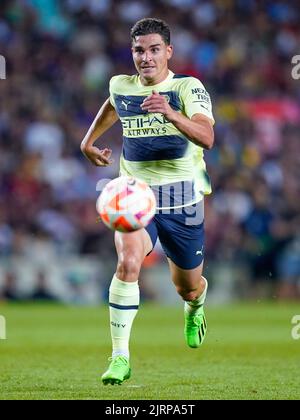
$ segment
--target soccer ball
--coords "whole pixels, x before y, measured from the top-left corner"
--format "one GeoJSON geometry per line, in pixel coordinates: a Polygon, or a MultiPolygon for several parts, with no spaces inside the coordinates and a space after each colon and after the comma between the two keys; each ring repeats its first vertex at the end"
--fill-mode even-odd
{"type": "Polygon", "coordinates": [[[109,182],[105,187],[99,197],[96,204],[97,211],[105,225],[111,229],[123,232],[132,232],[147,226],[155,215],[156,209],[156,201],[154,193],[146,183],[133,177],[122,176],[109,182]]]}

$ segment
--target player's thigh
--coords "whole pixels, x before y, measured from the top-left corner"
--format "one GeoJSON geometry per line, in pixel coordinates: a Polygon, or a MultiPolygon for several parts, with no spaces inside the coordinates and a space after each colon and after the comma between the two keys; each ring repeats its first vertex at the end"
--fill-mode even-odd
{"type": "Polygon", "coordinates": [[[122,263],[125,261],[131,260],[141,265],[145,257],[152,249],[152,242],[150,237],[148,233],[145,229],[141,229],[135,232],[127,233],[115,232],[115,243],[116,249],[118,256],[118,262],[122,263]]]}
{"type": "Polygon", "coordinates": [[[191,269],[183,269],[178,266],[168,257],[169,268],[170,266],[171,277],[174,284],[178,290],[183,290],[190,291],[198,289],[202,278],[203,268],[203,262],[195,268],[191,269]]]}

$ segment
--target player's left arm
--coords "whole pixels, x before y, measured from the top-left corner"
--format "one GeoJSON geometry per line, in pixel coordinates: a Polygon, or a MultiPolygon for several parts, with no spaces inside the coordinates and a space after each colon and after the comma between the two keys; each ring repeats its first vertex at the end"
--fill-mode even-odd
{"type": "Polygon", "coordinates": [[[175,127],[195,144],[206,149],[212,149],[214,142],[214,138],[213,121],[205,115],[201,113],[196,113],[190,118],[187,117],[171,108],[164,95],[161,95],[157,92],[153,91],[152,95],[148,96],[144,101],[141,108],[150,112],[163,114],[175,127]]]}

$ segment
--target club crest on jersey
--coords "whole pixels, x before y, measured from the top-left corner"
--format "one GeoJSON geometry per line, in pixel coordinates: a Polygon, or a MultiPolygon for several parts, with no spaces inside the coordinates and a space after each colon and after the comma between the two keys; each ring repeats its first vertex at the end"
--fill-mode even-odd
{"type": "Polygon", "coordinates": [[[169,104],[170,101],[170,96],[166,94],[162,94],[162,96],[164,96],[169,104]]]}

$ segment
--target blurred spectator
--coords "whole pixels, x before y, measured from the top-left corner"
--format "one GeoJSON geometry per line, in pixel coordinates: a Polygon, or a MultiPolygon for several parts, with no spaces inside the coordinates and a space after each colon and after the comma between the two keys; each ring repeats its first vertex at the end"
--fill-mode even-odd
{"type": "Polygon", "coordinates": [[[56,296],[52,293],[51,289],[48,284],[47,278],[45,272],[41,271],[40,270],[37,274],[36,284],[34,289],[31,295],[27,297],[29,300],[48,301],[48,302],[52,301],[56,301],[58,300],[56,296]]]}
{"type": "Polygon", "coordinates": [[[3,301],[17,301],[21,298],[18,292],[17,279],[16,274],[10,271],[7,271],[4,276],[4,283],[0,291],[0,302],[3,301]]]}

